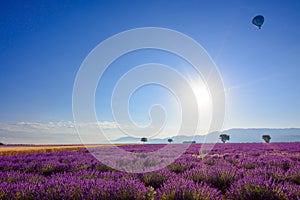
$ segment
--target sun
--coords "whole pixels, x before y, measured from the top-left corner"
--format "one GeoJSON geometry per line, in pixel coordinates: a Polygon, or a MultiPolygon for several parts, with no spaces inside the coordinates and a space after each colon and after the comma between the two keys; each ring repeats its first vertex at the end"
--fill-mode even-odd
{"type": "Polygon", "coordinates": [[[205,110],[210,108],[212,104],[211,96],[209,91],[207,87],[203,82],[204,81],[196,80],[191,80],[189,84],[195,96],[199,109],[201,110],[205,109],[205,110]]]}

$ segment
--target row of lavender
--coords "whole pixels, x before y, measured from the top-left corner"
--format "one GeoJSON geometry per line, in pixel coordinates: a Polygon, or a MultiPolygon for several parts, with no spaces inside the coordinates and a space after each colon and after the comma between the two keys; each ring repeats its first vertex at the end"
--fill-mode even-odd
{"type": "MultiPolygon", "coordinates": [[[[97,161],[87,150],[83,150],[75,152],[64,152],[36,154],[1,157],[0,166],[0,199],[208,199],[300,199],[300,143],[274,143],[272,144],[217,144],[211,152],[204,158],[198,156],[200,144],[193,144],[184,154],[168,167],[150,173],[131,173],[121,172],[106,166],[97,161]]],[[[121,147],[131,152],[150,152],[163,147],[158,145],[137,145],[121,147]]]]}

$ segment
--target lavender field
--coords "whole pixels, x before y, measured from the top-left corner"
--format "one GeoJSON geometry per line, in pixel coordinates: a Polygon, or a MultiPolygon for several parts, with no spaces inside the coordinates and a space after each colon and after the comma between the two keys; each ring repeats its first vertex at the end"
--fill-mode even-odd
{"type": "MultiPolygon", "coordinates": [[[[0,199],[104,199],[124,200],[137,199],[200,199],[211,200],[215,199],[252,200],[262,199],[267,200],[290,200],[300,199],[300,143],[249,144],[217,144],[211,152],[205,157],[198,156],[201,144],[192,144],[185,153],[169,166],[156,171],[145,173],[129,173],[116,170],[102,164],[90,154],[88,150],[66,151],[51,153],[41,153],[11,156],[2,156],[0,163],[0,199]]],[[[127,151],[136,152],[143,152],[152,151],[164,145],[147,145],[123,146],[127,151]]]]}

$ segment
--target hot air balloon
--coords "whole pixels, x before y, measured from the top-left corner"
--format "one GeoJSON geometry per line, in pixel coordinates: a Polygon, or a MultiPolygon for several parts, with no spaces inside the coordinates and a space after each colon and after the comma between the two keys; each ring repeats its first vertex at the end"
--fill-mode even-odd
{"type": "Polygon", "coordinates": [[[261,29],[261,27],[264,22],[264,17],[262,15],[258,15],[253,18],[252,23],[260,29],[261,29]]]}

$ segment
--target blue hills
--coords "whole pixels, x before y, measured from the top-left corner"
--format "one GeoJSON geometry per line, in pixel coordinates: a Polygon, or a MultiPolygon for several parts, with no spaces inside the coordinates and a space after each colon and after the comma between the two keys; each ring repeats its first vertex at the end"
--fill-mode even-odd
{"type": "MultiPolygon", "coordinates": [[[[249,128],[247,129],[237,128],[226,130],[221,132],[230,136],[229,143],[255,143],[264,142],[261,135],[271,135],[271,142],[300,142],[300,128],[284,128],[280,129],[266,128],[249,128]]],[[[213,132],[205,136],[206,135],[184,136],[186,135],[171,136],[167,138],[149,138],[147,143],[160,144],[165,144],[169,138],[172,138],[174,143],[181,143],[185,141],[196,141],[197,143],[208,142],[220,142],[220,140],[214,140],[219,137],[217,136],[222,133],[218,132],[213,132]]],[[[122,137],[117,139],[112,142],[114,143],[141,143],[140,138],[126,136],[128,137],[122,137]]]]}

